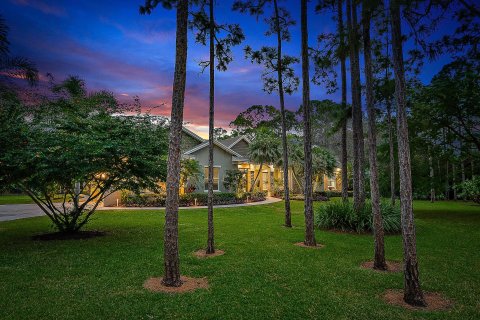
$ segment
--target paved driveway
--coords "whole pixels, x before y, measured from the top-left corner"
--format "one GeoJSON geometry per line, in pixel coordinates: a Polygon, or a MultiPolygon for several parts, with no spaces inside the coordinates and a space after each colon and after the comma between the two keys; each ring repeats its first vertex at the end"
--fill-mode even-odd
{"type": "MultiPolygon", "coordinates": [[[[11,204],[7,205],[0,205],[0,221],[7,221],[40,216],[44,216],[46,214],[35,204],[11,204]]],[[[224,205],[214,206],[217,208],[248,206],[252,206],[266,204],[274,203],[282,200],[273,198],[272,198],[268,198],[264,201],[241,204],[228,205],[224,205]]],[[[128,208],[124,207],[100,207],[96,210],[156,210],[163,209],[165,208],[151,207],[132,207],[128,208]]],[[[198,206],[194,207],[182,207],[178,209],[201,209],[208,208],[205,206],[198,206]]]]}
{"type": "Polygon", "coordinates": [[[35,204],[10,204],[6,205],[0,205],[0,221],[6,221],[20,219],[45,215],[39,207],[35,204]]]}

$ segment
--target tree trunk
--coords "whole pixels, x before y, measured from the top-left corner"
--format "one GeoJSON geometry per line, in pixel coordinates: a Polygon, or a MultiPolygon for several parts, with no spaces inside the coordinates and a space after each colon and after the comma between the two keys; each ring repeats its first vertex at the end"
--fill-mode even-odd
{"type": "Polygon", "coordinates": [[[465,182],[466,178],[465,173],[465,167],[464,162],[465,161],[461,160],[461,169],[462,183],[465,182]]]}
{"type": "Polygon", "coordinates": [[[381,270],[386,270],[387,268],[385,257],[384,234],[383,221],[380,206],[380,194],[378,182],[377,147],[375,106],[373,87],[373,76],[371,50],[370,29],[370,25],[371,13],[364,7],[362,8],[363,28],[364,60],[365,64],[366,94],[366,99],[368,115],[368,123],[369,133],[368,137],[369,147],[370,177],[370,186],[372,209],[374,232],[374,269],[381,270]]]}
{"type": "Polygon", "coordinates": [[[172,286],[176,287],[181,286],[180,273],[180,265],[178,247],[178,210],[179,190],[181,133],[182,129],[186,75],[187,43],[188,7],[188,0],[179,0],[177,7],[176,61],[175,65],[172,102],[171,121],[169,139],[169,152],[167,166],[165,226],[164,231],[164,276],[162,281],[165,286],[172,286]]]}
{"type": "Polygon", "coordinates": [[[452,163],[452,180],[453,194],[453,198],[456,202],[457,198],[456,181],[456,164],[454,163],[452,163]]]}
{"type": "Polygon", "coordinates": [[[291,213],[289,192],[288,161],[287,133],[286,124],[285,106],[284,99],[283,77],[282,56],[282,40],[280,26],[278,5],[276,0],[274,0],[275,18],[275,23],[277,31],[277,51],[278,55],[277,60],[277,74],[278,80],[279,94],[281,117],[282,134],[283,160],[283,176],[284,190],[285,212],[285,227],[292,227],[291,220],[291,213]]]}
{"type": "Polygon", "coordinates": [[[215,48],[214,43],[215,34],[214,15],[214,0],[210,0],[209,6],[210,20],[210,26],[209,30],[210,34],[209,39],[210,61],[209,66],[210,80],[209,114],[209,156],[208,163],[209,167],[208,174],[208,196],[207,200],[208,210],[208,232],[206,253],[211,254],[215,253],[214,240],[213,201],[213,177],[214,165],[213,161],[214,141],[214,114],[215,92],[215,75],[214,71],[215,63],[215,56],[214,52],[215,48]]]}
{"type": "Polygon", "coordinates": [[[304,242],[306,246],[316,246],[316,243],[314,229],[314,224],[312,180],[312,156],[311,151],[312,147],[311,136],[311,126],[310,95],[310,90],[308,42],[307,11],[307,0],[301,0],[301,44],[302,66],[303,101],[304,149],[304,168],[305,182],[304,193],[305,197],[304,202],[305,228],[305,238],[304,242]]]}
{"type": "Polygon", "coordinates": [[[446,166],[446,174],[445,179],[446,177],[445,184],[445,196],[446,200],[449,200],[450,198],[450,194],[449,177],[449,162],[447,159],[446,166]]]}
{"type": "Polygon", "coordinates": [[[474,166],[474,162],[473,157],[470,161],[471,167],[471,178],[473,179],[475,175],[474,166]]]}
{"type": "Polygon", "coordinates": [[[388,127],[389,149],[389,157],[390,179],[390,183],[391,201],[392,205],[395,205],[396,194],[395,169],[394,143],[393,134],[393,130],[391,114],[391,107],[389,99],[387,102],[387,115],[388,127]]]}
{"type": "Polygon", "coordinates": [[[259,168],[259,170],[251,186],[250,191],[251,192],[255,191],[254,190],[254,188],[261,172],[263,166],[263,162],[261,162],[259,168]]]}
{"type": "Polygon", "coordinates": [[[344,53],[345,45],[344,33],[343,16],[343,0],[337,0],[338,24],[338,31],[340,39],[340,44],[341,50],[340,54],[341,76],[341,82],[342,108],[345,113],[345,116],[342,123],[341,140],[341,146],[342,150],[341,159],[341,167],[342,173],[341,177],[342,183],[342,198],[343,202],[348,202],[348,171],[347,164],[348,160],[347,147],[347,124],[348,120],[347,103],[347,86],[345,52],[344,53]]]}
{"type": "Polygon", "coordinates": [[[363,152],[363,128],[361,128],[361,105],[359,81],[360,77],[359,70],[359,61],[357,43],[358,39],[358,35],[355,29],[356,27],[356,13],[354,13],[356,7],[351,0],[346,0],[347,12],[347,27],[349,35],[349,48],[351,76],[352,106],[352,118],[353,140],[353,202],[356,213],[363,208],[364,202],[364,192],[361,191],[364,185],[361,172],[363,171],[363,161],[361,160],[363,152]],[[355,15],[355,22],[353,18],[355,15]]]}
{"type": "Polygon", "coordinates": [[[433,203],[435,200],[434,178],[433,160],[432,157],[430,149],[430,147],[428,152],[429,154],[429,166],[430,188],[430,201],[433,203]]]}
{"type": "Polygon", "coordinates": [[[426,302],[420,285],[416,247],[416,236],[414,220],[412,194],[411,164],[406,106],[406,90],[403,55],[400,6],[397,0],[391,0],[390,5],[392,42],[395,82],[395,94],[397,106],[397,134],[399,165],[400,189],[401,217],[404,259],[404,299],[406,303],[416,306],[426,306],[426,302]]]}

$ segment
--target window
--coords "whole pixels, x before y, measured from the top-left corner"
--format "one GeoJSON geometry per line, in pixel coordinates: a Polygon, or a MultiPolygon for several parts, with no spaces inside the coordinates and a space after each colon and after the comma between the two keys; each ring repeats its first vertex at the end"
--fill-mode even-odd
{"type": "Polygon", "coordinates": [[[328,177],[328,179],[327,186],[329,190],[335,190],[336,188],[336,177],[334,176],[332,177],[328,177]]]}
{"type": "MultiPolygon", "coordinates": [[[[213,190],[215,191],[219,191],[219,171],[220,167],[216,166],[213,169],[213,190]]],[[[207,191],[208,191],[208,173],[209,169],[207,165],[205,168],[204,166],[204,190],[207,191]]]]}

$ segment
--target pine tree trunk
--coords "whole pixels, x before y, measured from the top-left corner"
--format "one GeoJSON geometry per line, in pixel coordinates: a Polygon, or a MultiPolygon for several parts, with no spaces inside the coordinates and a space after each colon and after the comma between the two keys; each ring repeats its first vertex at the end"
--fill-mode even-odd
{"type": "Polygon", "coordinates": [[[342,184],[342,198],[343,202],[348,202],[348,171],[347,164],[348,160],[347,147],[347,124],[348,120],[347,111],[347,86],[345,53],[344,50],[345,46],[343,18],[343,0],[337,0],[338,24],[338,31],[340,39],[340,43],[341,51],[340,55],[341,75],[341,82],[342,108],[345,113],[345,116],[342,122],[341,141],[341,168],[342,172],[341,176],[342,184]]]}
{"type": "Polygon", "coordinates": [[[453,198],[456,202],[457,198],[457,191],[455,187],[456,187],[456,164],[454,163],[452,163],[452,180],[453,194],[453,198]]]}
{"type": "Polygon", "coordinates": [[[311,151],[312,147],[311,136],[311,126],[310,95],[310,90],[308,42],[307,11],[307,0],[301,0],[301,44],[302,66],[303,101],[303,106],[304,160],[305,183],[304,192],[305,197],[304,204],[305,226],[305,238],[304,242],[306,246],[316,246],[316,243],[314,229],[314,224],[312,180],[312,156],[311,151]]]}
{"type": "Polygon", "coordinates": [[[406,106],[406,90],[403,55],[400,6],[397,0],[392,0],[390,4],[392,43],[395,80],[395,94],[397,105],[397,134],[399,165],[400,187],[401,217],[404,258],[404,299],[406,303],[417,306],[426,306],[425,298],[421,289],[420,285],[416,247],[416,236],[413,211],[412,190],[411,165],[409,142],[407,117],[406,106]]]}
{"type": "Polygon", "coordinates": [[[461,160],[461,169],[462,183],[465,182],[466,178],[465,173],[465,167],[464,162],[465,161],[461,160]]]}
{"type": "Polygon", "coordinates": [[[263,165],[263,161],[261,164],[260,162],[259,170],[251,186],[250,192],[253,192],[254,190],[254,188],[261,172],[263,165]]]}
{"type": "Polygon", "coordinates": [[[208,175],[208,197],[207,201],[208,209],[208,232],[206,253],[211,254],[215,253],[214,241],[213,200],[213,177],[214,165],[213,161],[214,143],[214,114],[215,92],[215,76],[214,69],[215,65],[214,44],[215,33],[214,16],[214,0],[210,0],[209,6],[210,20],[210,35],[209,39],[210,61],[209,65],[210,79],[209,116],[209,157],[208,162],[209,166],[208,175]]]}
{"type": "Polygon", "coordinates": [[[388,127],[389,149],[389,157],[390,179],[390,183],[391,201],[392,205],[395,205],[396,194],[395,169],[394,143],[393,134],[393,130],[391,114],[391,107],[389,99],[387,102],[387,115],[388,127]]]}
{"type": "Polygon", "coordinates": [[[181,285],[180,274],[180,265],[178,247],[178,219],[180,164],[180,157],[181,135],[183,119],[184,100],[186,79],[187,37],[188,13],[188,0],[179,0],[177,7],[176,61],[175,65],[172,102],[171,121],[169,139],[169,150],[167,166],[165,226],[164,231],[164,276],[162,281],[165,286],[172,286],[177,287],[181,285]]]}
{"type": "Polygon", "coordinates": [[[432,156],[430,152],[430,147],[429,150],[429,166],[430,188],[430,200],[432,203],[435,201],[435,197],[434,180],[434,176],[433,161],[432,156]]]}
{"type": "Polygon", "coordinates": [[[384,234],[383,221],[380,206],[380,194],[378,182],[377,146],[375,105],[373,87],[373,76],[371,50],[370,29],[370,12],[364,7],[362,8],[363,28],[364,60],[365,64],[366,94],[366,98],[368,117],[368,123],[369,133],[368,137],[369,149],[370,175],[370,186],[372,209],[374,232],[374,269],[381,270],[386,270],[387,268],[385,257],[384,234]]]}
{"type": "Polygon", "coordinates": [[[282,40],[280,26],[278,5],[276,0],[274,0],[275,19],[275,23],[277,32],[277,51],[278,55],[277,62],[277,73],[279,90],[279,94],[281,117],[282,134],[283,160],[283,176],[284,190],[285,212],[285,227],[292,227],[291,218],[291,213],[289,191],[289,183],[288,170],[289,166],[288,161],[288,150],[287,137],[286,120],[285,109],[284,94],[283,81],[282,50],[282,40]]]}
{"type": "Polygon", "coordinates": [[[446,165],[445,188],[445,196],[446,200],[449,200],[450,198],[450,194],[449,177],[449,162],[447,159],[446,165]]]}
{"type": "Polygon", "coordinates": [[[358,35],[355,29],[356,27],[356,23],[354,23],[353,17],[357,15],[352,11],[356,10],[356,7],[351,0],[346,0],[347,12],[347,26],[349,37],[349,51],[350,59],[352,103],[352,118],[353,140],[353,203],[356,213],[363,208],[364,200],[364,192],[361,191],[364,186],[362,179],[363,163],[361,159],[363,152],[363,128],[361,128],[361,106],[359,81],[360,77],[359,70],[358,45],[357,46],[358,35]]]}

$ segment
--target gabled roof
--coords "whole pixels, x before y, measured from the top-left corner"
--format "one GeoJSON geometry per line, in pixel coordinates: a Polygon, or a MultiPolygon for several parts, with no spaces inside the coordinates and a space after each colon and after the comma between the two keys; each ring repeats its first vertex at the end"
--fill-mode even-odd
{"type": "Polygon", "coordinates": [[[242,135],[242,136],[233,137],[222,140],[220,140],[220,142],[229,148],[231,148],[241,141],[242,140],[243,140],[249,144],[251,143],[246,136],[242,135]]]}
{"type": "Polygon", "coordinates": [[[199,142],[203,142],[206,140],[202,138],[190,130],[188,129],[184,126],[182,126],[182,131],[193,138],[199,141],[199,142]]]}
{"type": "MultiPolygon", "coordinates": [[[[214,140],[214,145],[215,145],[234,156],[237,157],[241,158],[242,156],[233,150],[226,146],[220,142],[216,140],[214,140]]],[[[208,147],[209,144],[208,141],[205,141],[205,142],[185,152],[184,151],[184,155],[188,155],[193,153],[206,147],[208,147]]]]}

